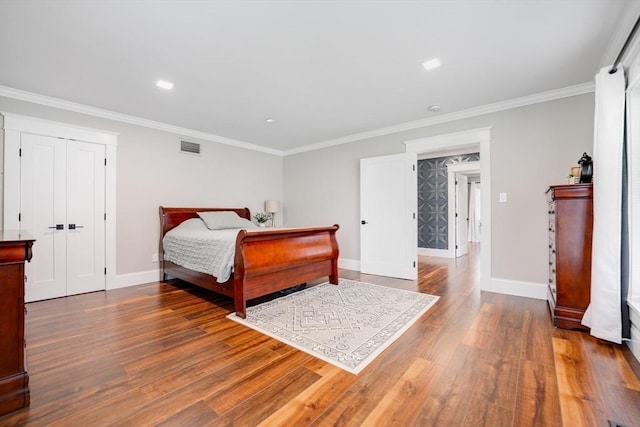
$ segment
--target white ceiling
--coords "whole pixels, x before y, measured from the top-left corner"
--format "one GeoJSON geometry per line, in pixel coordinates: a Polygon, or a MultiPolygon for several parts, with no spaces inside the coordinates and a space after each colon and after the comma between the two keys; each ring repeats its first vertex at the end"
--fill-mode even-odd
{"type": "Polygon", "coordinates": [[[379,1],[28,1],[0,0],[0,85],[201,132],[226,141],[239,141],[284,152],[353,135],[591,82],[599,67],[612,63],[637,17],[638,1],[609,0],[379,1]],[[443,66],[427,73],[420,63],[436,56],[443,66]],[[159,78],[175,83],[173,91],[163,91],[154,85],[159,78]],[[427,111],[430,104],[442,105],[438,114],[427,111]],[[276,118],[276,124],[265,123],[266,118],[276,118]]]}

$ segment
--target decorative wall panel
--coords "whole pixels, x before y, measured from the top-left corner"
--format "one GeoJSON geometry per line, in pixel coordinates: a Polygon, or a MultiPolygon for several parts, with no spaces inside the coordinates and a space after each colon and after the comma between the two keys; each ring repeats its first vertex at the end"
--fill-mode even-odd
{"type": "Polygon", "coordinates": [[[479,152],[460,155],[418,160],[418,247],[437,249],[448,249],[448,177],[447,166],[454,163],[476,161],[480,159],[479,152]]]}

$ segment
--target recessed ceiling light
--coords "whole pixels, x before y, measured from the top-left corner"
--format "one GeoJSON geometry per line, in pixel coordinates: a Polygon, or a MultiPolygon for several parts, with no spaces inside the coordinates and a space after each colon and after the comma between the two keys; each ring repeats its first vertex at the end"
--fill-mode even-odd
{"type": "Polygon", "coordinates": [[[173,88],[174,84],[170,82],[162,80],[158,80],[156,83],[156,86],[167,90],[171,90],[173,88]]]}
{"type": "Polygon", "coordinates": [[[430,71],[441,66],[441,63],[438,58],[434,58],[423,62],[422,65],[425,70],[430,71]]]}
{"type": "Polygon", "coordinates": [[[437,104],[433,104],[435,105],[430,105],[428,108],[429,111],[433,112],[437,112],[441,110],[441,106],[437,104]]]}
{"type": "Polygon", "coordinates": [[[266,121],[264,122],[271,124],[278,122],[274,119],[272,118],[268,118],[264,120],[266,121]]]}

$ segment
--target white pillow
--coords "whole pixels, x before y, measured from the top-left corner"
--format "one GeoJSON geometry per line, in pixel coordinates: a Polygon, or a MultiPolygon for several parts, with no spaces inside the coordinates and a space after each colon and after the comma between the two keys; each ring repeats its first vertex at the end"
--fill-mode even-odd
{"type": "Polygon", "coordinates": [[[251,221],[241,217],[234,211],[212,211],[210,212],[197,212],[198,216],[203,220],[208,229],[212,230],[250,228],[257,228],[251,221]]]}

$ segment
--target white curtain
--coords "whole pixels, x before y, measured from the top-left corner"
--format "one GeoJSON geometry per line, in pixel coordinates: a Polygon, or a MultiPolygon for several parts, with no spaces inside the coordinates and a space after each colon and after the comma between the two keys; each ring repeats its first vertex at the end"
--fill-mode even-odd
{"type": "Polygon", "coordinates": [[[480,206],[480,190],[479,183],[474,182],[470,183],[469,198],[469,211],[468,234],[468,242],[480,242],[480,236],[481,234],[480,229],[481,219],[480,215],[481,211],[480,206]]]}
{"type": "Polygon", "coordinates": [[[621,307],[621,237],[622,167],[624,136],[625,104],[625,79],[623,67],[619,67],[617,73],[609,74],[610,67],[604,67],[596,76],[593,164],[593,179],[594,215],[592,253],[591,301],[585,313],[582,323],[591,328],[591,334],[596,337],[621,344],[622,334],[621,307]]]}

